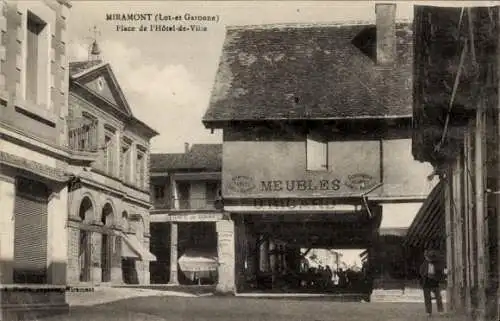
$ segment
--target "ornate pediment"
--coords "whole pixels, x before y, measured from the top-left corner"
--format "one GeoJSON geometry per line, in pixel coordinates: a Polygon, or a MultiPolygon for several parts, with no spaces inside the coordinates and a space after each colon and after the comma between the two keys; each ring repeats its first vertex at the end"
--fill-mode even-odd
{"type": "Polygon", "coordinates": [[[81,87],[85,88],[89,93],[99,98],[103,101],[110,105],[119,112],[128,116],[132,116],[132,113],[124,94],[109,64],[105,63],[103,64],[99,64],[83,70],[79,69],[78,72],[71,75],[72,81],[81,87]]]}

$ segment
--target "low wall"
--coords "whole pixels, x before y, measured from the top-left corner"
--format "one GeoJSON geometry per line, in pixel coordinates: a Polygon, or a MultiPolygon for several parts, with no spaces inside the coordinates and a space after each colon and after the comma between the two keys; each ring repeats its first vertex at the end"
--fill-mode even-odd
{"type": "Polygon", "coordinates": [[[28,320],[35,320],[40,317],[49,315],[69,313],[69,306],[66,301],[66,286],[40,285],[0,285],[0,300],[1,320],[15,321],[28,320]]]}

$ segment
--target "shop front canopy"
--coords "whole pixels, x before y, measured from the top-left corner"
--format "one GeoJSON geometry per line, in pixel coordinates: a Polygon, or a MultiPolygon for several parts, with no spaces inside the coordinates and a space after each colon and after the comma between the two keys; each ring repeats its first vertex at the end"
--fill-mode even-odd
{"type": "Polygon", "coordinates": [[[403,243],[408,247],[426,248],[430,246],[435,247],[444,244],[446,235],[445,227],[444,190],[444,184],[441,180],[433,189],[424,202],[407,232],[403,243]]]}
{"type": "Polygon", "coordinates": [[[217,270],[218,262],[217,254],[205,251],[193,251],[186,251],[178,260],[179,268],[184,272],[200,272],[215,271],[217,270]]]}
{"type": "Polygon", "coordinates": [[[156,257],[147,249],[143,246],[139,240],[136,235],[131,234],[127,234],[120,232],[119,234],[122,240],[122,251],[121,256],[127,258],[131,258],[138,259],[144,261],[156,261],[156,257]]]}

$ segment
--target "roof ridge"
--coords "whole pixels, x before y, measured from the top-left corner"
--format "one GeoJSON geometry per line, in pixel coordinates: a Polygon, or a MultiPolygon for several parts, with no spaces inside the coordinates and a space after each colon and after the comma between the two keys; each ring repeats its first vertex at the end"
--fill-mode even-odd
{"type": "MultiPolygon", "coordinates": [[[[273,23],[259,24],[237,25],[227,25],[226,28],[227,31],[240,30],[263,30],[276,29],[299,28],[328,27],[359,26],[364,26],[375,25],[375,20],[345,20],[347,21],[329,22],[295,22],[273,23]]],[[[412,23],[411,19],[397,19],[395,24],[410,24],[412,23]]]]}

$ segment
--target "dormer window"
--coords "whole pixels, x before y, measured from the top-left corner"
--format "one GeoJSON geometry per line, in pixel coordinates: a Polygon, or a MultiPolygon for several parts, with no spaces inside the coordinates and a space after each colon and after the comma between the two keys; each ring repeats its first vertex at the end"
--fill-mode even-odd
{"type": "Polygon", "coordinates": [[[49,55],[50,43],[51,38],[49,25],[41,18],[28,10],[26,16],[26,30],[25,53],[25,100],[32,104],[48,108],[50,99],[50,59],[49,55]]]}

